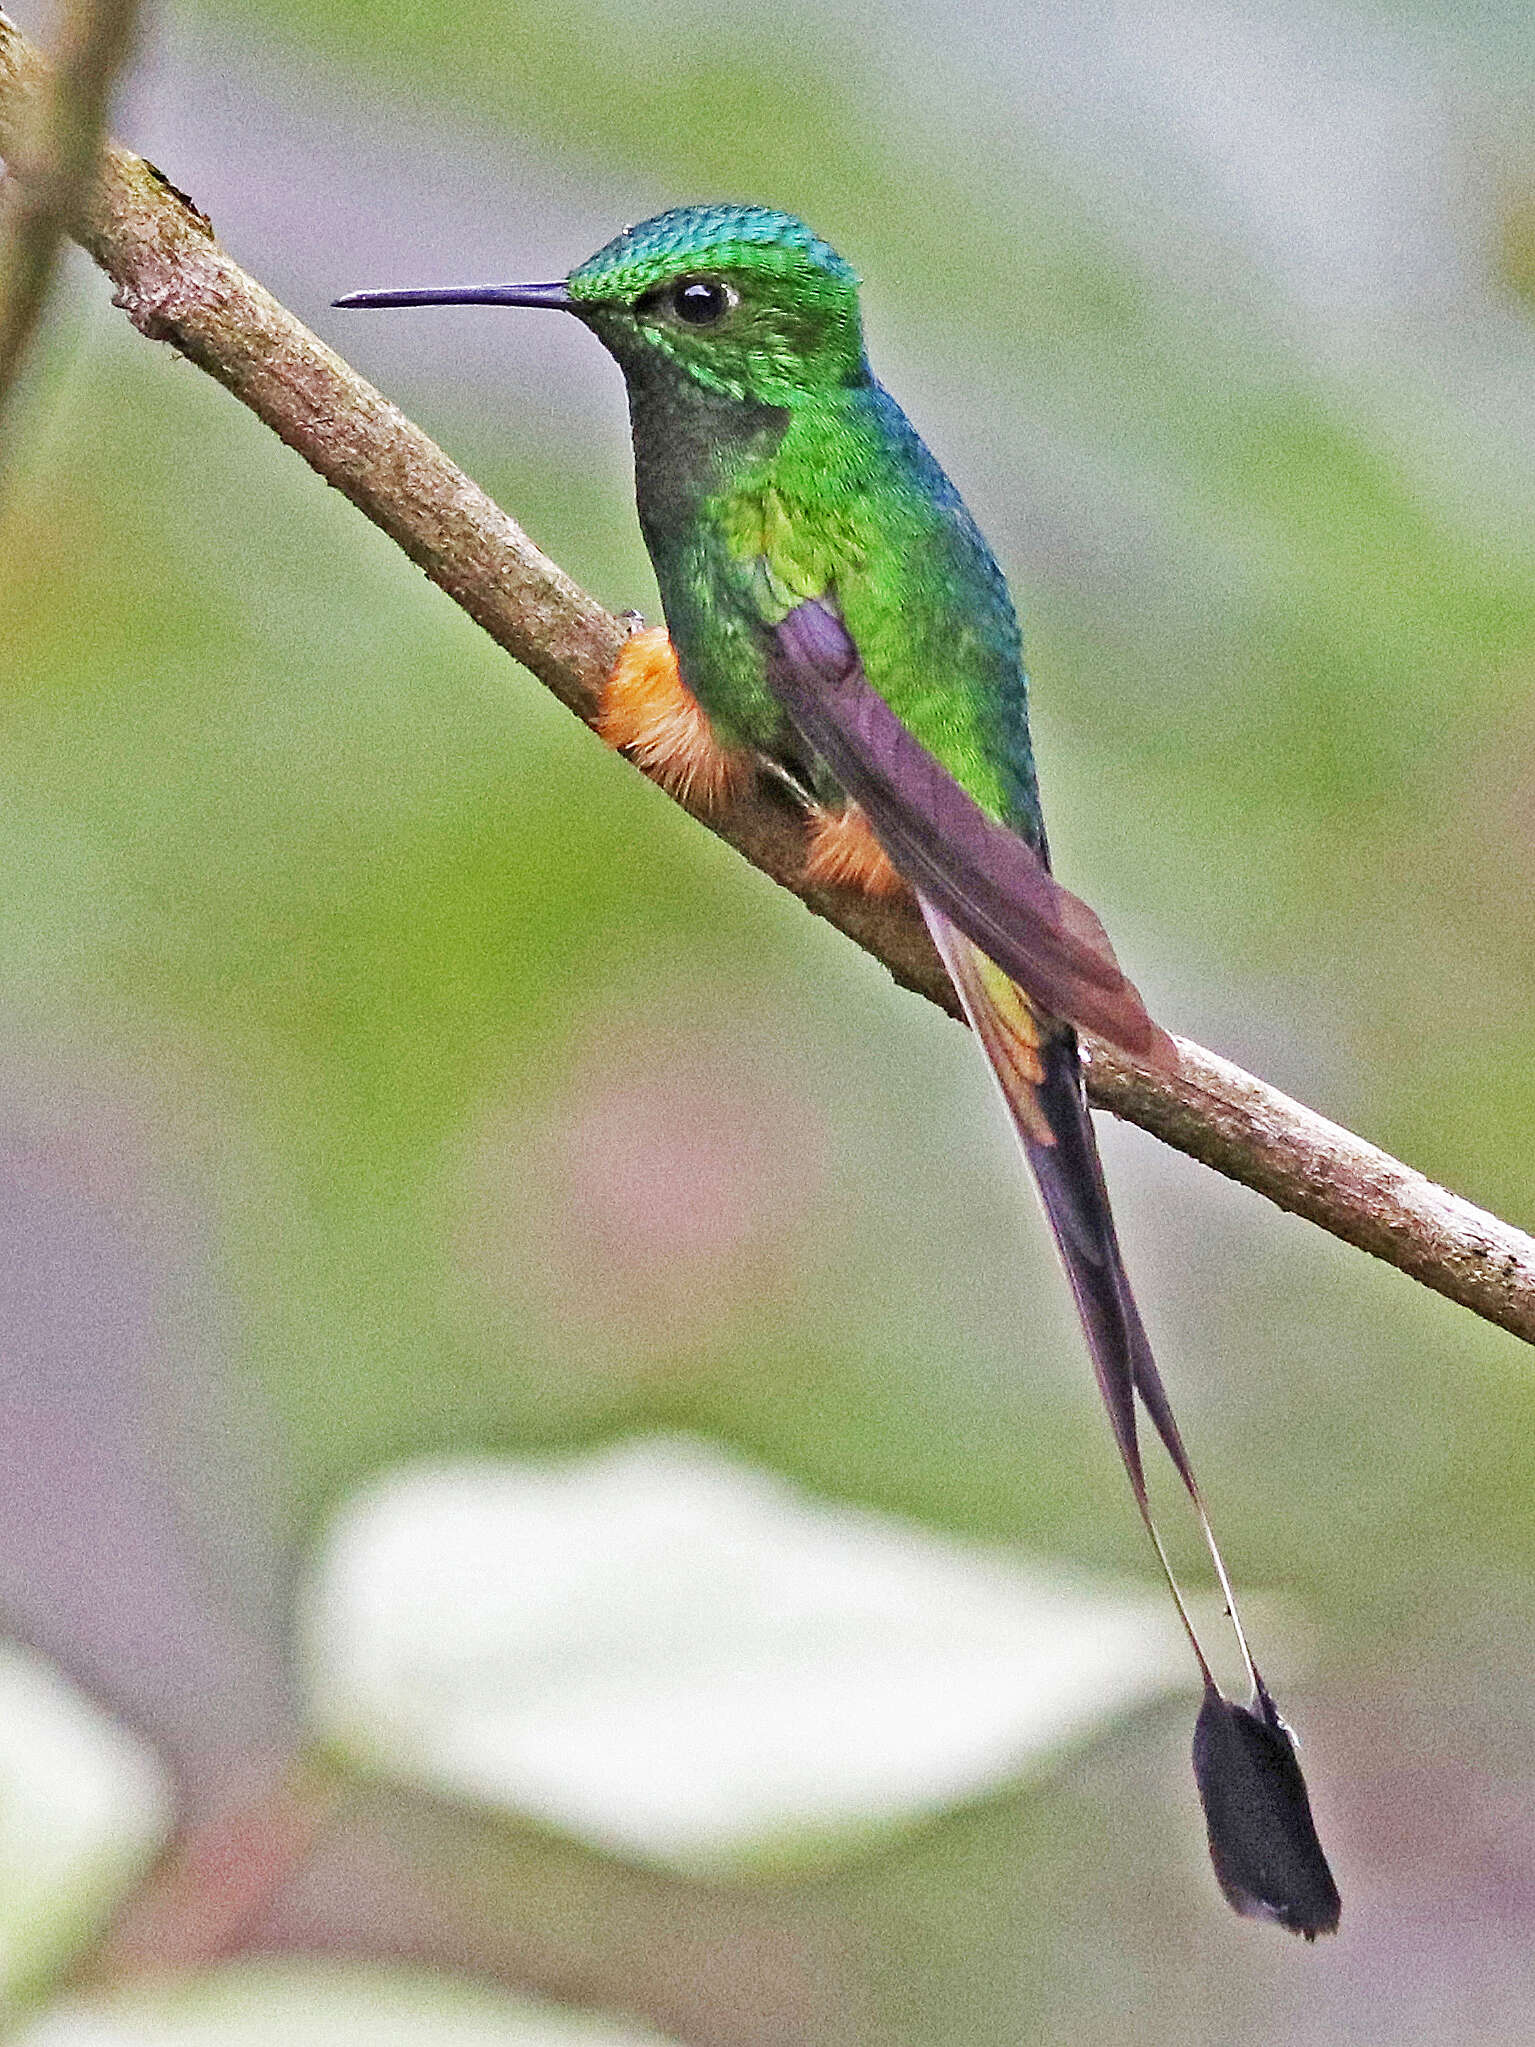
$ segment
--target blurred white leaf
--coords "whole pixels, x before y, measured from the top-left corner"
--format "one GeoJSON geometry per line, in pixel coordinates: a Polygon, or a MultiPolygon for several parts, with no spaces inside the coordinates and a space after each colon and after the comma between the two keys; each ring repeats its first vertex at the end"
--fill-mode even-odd
{"type": "Polygon", "coordinates": [[[424,1973],[348,1966],[259,1963],[224,1968],[119,1994],[109,1999],[63,2005],[45,2014],[15,2039],[14,2047],[665,2047],[662,2037],[642,2027],[622,2025],[590,2015],[517,2001],[489,1990],[424,1973]]]}
{"type": "Polygon", "coordinates": [[[0,1642],[0,1996],[11,1998],[31,1981],[62,1963],[118,1903],[168,1836],[173,1817],[169,1779],[150,1749],[76,1689],[42,1658],[14,1643],[0,1642]]]}
{"type": "Polygon", "coordinates": [[[406,1468],[350,1502],[332,1529],[309,1592],[304,1630],[310,1709],[321,1733],[360,1768],[537,1818],[609,1851],[689,1872],[827,1847],[869,1828],[933,1811],[1041,1765],[1110,1717],[1193,1676],[1186,1648],[1161,1600],[1072,1580],[874,1513],[830,1507],[699,1442],[647,1438],[563,1465],[472,1463],[406,1468]]]}

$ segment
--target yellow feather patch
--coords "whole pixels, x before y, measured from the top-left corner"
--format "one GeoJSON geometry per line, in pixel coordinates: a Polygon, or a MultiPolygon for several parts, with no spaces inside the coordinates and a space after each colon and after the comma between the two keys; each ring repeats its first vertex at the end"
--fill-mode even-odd
{"type": "Polygon", "coordinates": [[[1043,1055],[1046,1033],[1029,998],[994,961],[947,920],[929,917],[930,926],[965,1010],[980,1041],[1020,1131],[1030,1142],[1052,1146],[1056,1140],[1034,1091],[1046,1076],[1043,1055]]]}

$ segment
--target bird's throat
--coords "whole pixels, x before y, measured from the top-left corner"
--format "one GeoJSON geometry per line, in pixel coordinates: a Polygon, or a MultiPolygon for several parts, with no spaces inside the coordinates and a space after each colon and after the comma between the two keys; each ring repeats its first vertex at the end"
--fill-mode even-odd
{"type": "Polygon", "coordinates": [[[648,539],[677,540],[704,514],[706,504],[770,458],[788,429],[790,415],[786,409],[713,391],[668,366],[647,365],[627,371],[639,514],[648,539]]]}

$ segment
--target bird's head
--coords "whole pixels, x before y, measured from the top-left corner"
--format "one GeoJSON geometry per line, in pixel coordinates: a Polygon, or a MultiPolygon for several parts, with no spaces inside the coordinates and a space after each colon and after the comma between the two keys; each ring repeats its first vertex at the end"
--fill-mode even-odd
{"type": "Polygon", "coordinates": [[[665,363],[714,392],[788,406],[804,391],[853,384],[866,375],[856,277],[841,257],[793,216],[762,208],[711,206],[677,209],[630,228],[573,272],[567,283],[573,305],[629,372],[665,363]]]}
{"type": "Polygon", "coordinates": [[[469,303],[551,307],[571,312],[590,326],[633,380],[673,374],[723,396],[790,408],[806,394],[856,384],[867,378],[855,275],[841,257],[793,216],[759,207],[715,205],[675,209],[629,228],[573,271],[563,283],[538,285],[498,285],[354,294],[336,304],[369,306],[469,303]]]}

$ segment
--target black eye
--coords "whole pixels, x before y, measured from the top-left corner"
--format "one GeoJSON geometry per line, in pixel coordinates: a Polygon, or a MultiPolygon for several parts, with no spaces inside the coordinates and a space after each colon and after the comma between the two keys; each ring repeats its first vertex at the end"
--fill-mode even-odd
{"type": "Polygon", "coordinates": [[[725,285],[717,280],[698,278],[684,278],[671,288],[671,306],[677,317],[689,325],[704,326],[717,322],[736,302],[736,295],[725,285]]]}

